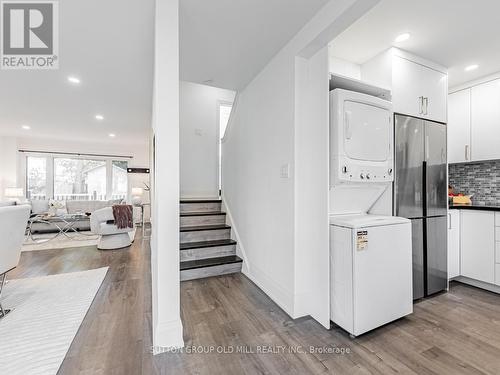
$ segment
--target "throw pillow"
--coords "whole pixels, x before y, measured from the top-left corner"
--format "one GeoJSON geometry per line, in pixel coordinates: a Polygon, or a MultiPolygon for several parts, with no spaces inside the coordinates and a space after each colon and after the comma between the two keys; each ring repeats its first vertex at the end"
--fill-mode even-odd
{"type": "Polygon", "coordinates": [[[49,200],[31,200],[31,209],[33,214],[44,214],[48,212],[49,208],[49,200]]]}

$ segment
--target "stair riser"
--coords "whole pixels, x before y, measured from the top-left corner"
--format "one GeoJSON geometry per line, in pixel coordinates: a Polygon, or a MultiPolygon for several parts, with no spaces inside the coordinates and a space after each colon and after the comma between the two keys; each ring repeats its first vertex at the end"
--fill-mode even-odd
{"type": "Polygon", "coordinates": [[[181,203],[180,206],[180,212],[198,212],[217,211],[221,211],[221,202],[210,202],[206,203],[181,203]]]}
{"type": "Polygon", "coordinates": [[[181,227],[186,226],[212,225],[225,224],[225,215],[208,215],[210,216],[204,215],[206,216],[185,216],[180,218],[180,223],[181,227]]]}
{"type": "Polygon", "coordinates": [[[210,277],[241,272],[242,263],[241,262],[237,263],[234,263],[216,266],[199,268],[195,269],[180,271],[180,280],[185,281],[210,277]]]}
{"type": "Polygon", "coordinates": [[[230,239],[230,228],[225,229],[207,230],[198,231],[180,232],[180,242],[183,243],[196,242],[216,240],[225,239],[230,239]]]}
{"type": "Polygon", "coordinates": [[[236,255],[236,245],[230,245],[228,246],[216,246],[212,247],[200,248],[185,250],[180,251],[180,261],[187,261],[205,259],[216,257],[229,256],[236,255]]]}

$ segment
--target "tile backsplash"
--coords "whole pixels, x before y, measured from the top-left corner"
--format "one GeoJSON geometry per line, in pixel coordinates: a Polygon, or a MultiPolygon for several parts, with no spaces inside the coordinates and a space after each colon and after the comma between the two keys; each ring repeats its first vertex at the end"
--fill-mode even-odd
{"type": "Polygon", "coordinates": [[[449,183],[454,188],[456,193],[473,194],[473,203],[486,204],[500,204],[500,161],[488,161],[484,162],[461,164],[449,164],[449,183]]]}

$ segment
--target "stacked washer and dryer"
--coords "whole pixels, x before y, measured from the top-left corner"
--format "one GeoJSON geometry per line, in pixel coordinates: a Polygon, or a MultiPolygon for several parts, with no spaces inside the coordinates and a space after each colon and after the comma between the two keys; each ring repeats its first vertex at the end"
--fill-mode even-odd
{"type": "Polygon", "coordinates": [[[330,92],[330,298],[330,319],[353,336],[357,336],[412,313],[412,250],[411,223],[409,219],[392,216],[392,186],[394,179],[394,135],[392,103],[366,94],[339,89],[330,92]]]}

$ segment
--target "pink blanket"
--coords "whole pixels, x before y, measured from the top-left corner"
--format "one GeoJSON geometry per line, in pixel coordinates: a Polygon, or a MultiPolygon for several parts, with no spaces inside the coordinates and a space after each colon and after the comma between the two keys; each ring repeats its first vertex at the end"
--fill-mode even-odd
{"type": "Polygon", "coordinates": [[[132,205],[114,205],[112,206],[115,225],[120,229],[129,228],[133,228],[133,210],[132,205]]]}

